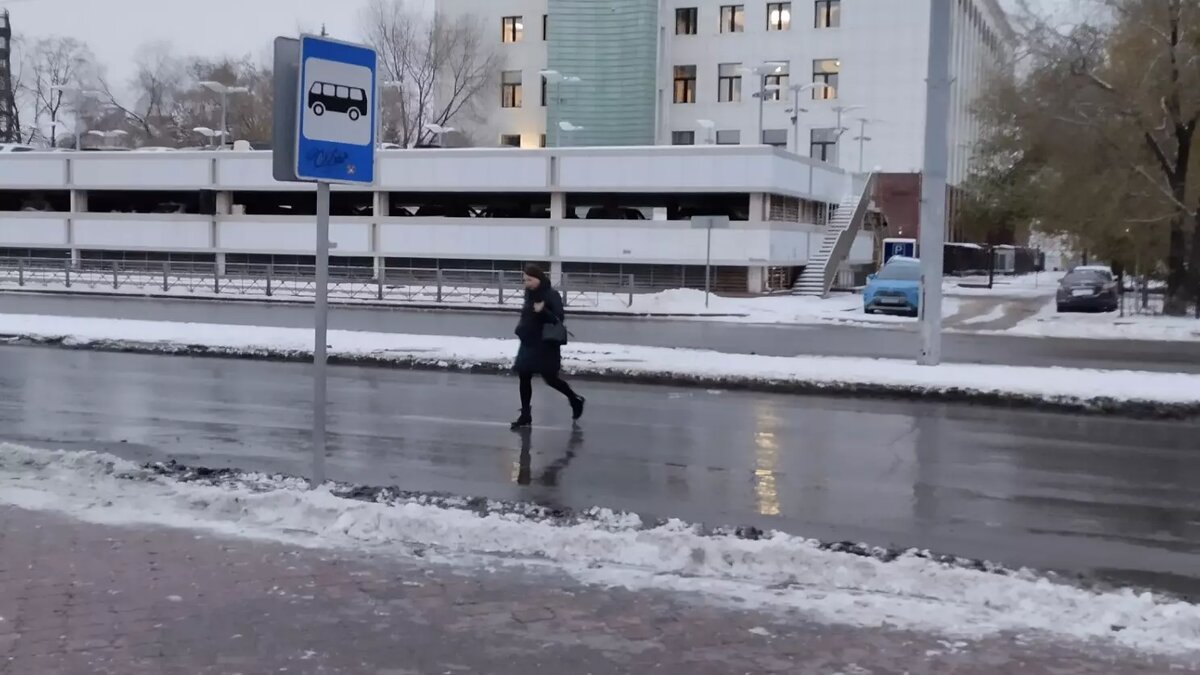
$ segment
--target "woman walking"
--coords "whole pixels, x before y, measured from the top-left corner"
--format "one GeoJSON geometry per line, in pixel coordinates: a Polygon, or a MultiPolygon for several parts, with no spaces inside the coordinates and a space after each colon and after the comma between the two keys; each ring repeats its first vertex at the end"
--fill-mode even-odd
{"type": "Polygon", "coordinates": [[[561,296],[553,287],[547,275],[538,266],[530,265],[524,269],[524,303],[519,322],[515,330],[520,344],[514,367],[520,381],[521,415],[510,427],[515,430],[532,426],[531,406],[533,377],[540,374],[547,385],[566,396],[572,408],[573,419],[577,420],[583,415],[585,399],[575,393],[559,375],[561,368],[561,347],[566,338],[557,338],[554,333],[565,335],[565,329],[557,331],[553,330],[547,335],[546,326],[564,326],[565,312],[561,296]]]}

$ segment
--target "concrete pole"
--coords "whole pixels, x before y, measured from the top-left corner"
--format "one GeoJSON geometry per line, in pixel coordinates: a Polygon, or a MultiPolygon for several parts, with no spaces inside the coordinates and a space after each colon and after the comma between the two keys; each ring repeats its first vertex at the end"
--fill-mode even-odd
{"type": "Polygon", "coordinates": [[[948,140],[951,86],[950,69],[953,0],[931,0],[930,46],[928,63],[925,144],[919,241],[922,272],[921,325],[922,348],[918,361],[921,365],[937,365],[941,362],[942,344],[941,336],[943,263],[945,234],[948,157],[948,140]]]}
{"type": "Polygon", "coordinates": [[[762,144],[763,140],[764,107],[766,92],[766,75],[759,73],[758,108],[757,133],[754,145],[762,144]]]}
{"type": "Polygon", "coordinates": [[[220,129],[221,144],[220,149],[224,150],[226,145],[227,113],[228,89],[226,88],[221,90],[221,131],[220,129]]]}
{"type": "Polygon", "coordinates": [[[800,144],[800,140],[799,136],[800,130],[800,109],[799,105],[800,97],[800,89],[794,89],[793,114],[792,120],[793,124],[793,133],[794,145],[793,152],[799,156],[800,144]]]}

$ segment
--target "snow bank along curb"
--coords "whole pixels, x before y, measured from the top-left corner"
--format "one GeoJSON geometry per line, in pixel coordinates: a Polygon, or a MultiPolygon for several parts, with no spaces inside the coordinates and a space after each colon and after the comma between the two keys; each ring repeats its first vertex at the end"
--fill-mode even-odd
{"type": "MultiPolygon", "coordinates": [[[[962,401],[1157,418],[1186,417],[1200,414],[1200,375],[963,364],[921,367],[910,361],[823,357],[775,357],[668,348],[574,343],[564,349],[564,365],[570,374],[640,383],[653,383],[793,393],[834,394],[962,401]]],[[[289,360],[311,359],[312,331],[303,329],[0,314],[0,335],[21,343],[124,352],[289,360]]],[[[331,362],[340,363],[485,372],[508,372],[516,346],[514,340],[339,331],[329,332],[331,362]]]]}
{"type": "MultiPolygon", "coordinates": [[[[276,295],[271,296],[261,295],[207,294],[196,292],[181,292],[177,293],[138,289],[134,290],[81,288],[77,289],[18,287],[0,283],[0,294],[39,296],[77,296],[111,298],[141,298],[146,299],[255,304],[278,304],[313,307],[313,298],[276,295]]],[[[331,307],[399,309],[437,311],[517,314],[522,308],[516,300],[501,305],[497,303],[436,302],[432,300],[380,300],[372,298],[329,297],[331,307]]],[[[715,320],[730,321],[752,319],[751,314],[744,312],[732,312],[673,310],[604,309],[573,304],[567,308],[572,315],[592,317],[715,320]]],[[[857,317],[859,322],[870,325],[875,317],[857,317]]],[[[840,321],[832,317],[828,322],[835,323],[840,321]]],[[[881,322],[879,327],[889,327],[881,322]]]]}
{"type": "Polygon", "coordinates": [[[890,562],[823,550],[813,542],[773,531],[756,538],[706,535],[678,520],[647,528],[636,516],[595,509],[588,518],[559,524],[514,512],[478,513],[402,498],[374,502],[343,498],[328,487],[309,491],[298,480],[250,474],[220,484],[176,480],[159,467],[143,467],[111,456],[88,452],[47,451],[0,444],[0,504],[64,513],[95,524],[168,526],[277,541],[308,547],[382,550],[393,555],[419,555],[440,563],[472,566],[519,565],[552,566],[588,583],[703,593],[714,601],[777,611],[800,611],[807,619],[860,626],[889,626],[970,638],[1014,633],[1036,639],[1068,638],[1155,653],[1193,656],[1200,651],[1200,606],[1127,590],[1099,592],[1053,582],[1028,572],[998,574],[959,568],[906,554],[890,562]]]}

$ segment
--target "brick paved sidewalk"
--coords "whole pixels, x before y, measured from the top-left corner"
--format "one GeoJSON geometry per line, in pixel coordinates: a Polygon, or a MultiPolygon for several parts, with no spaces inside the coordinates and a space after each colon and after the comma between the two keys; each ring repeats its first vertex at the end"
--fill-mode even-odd
{"type": "Polygon", "coordinates": [[[46,514],[0,507],[0,673],[6,675],[351,673],[373,675],[547,675],[797,673],[1158,673],[1170,671],[1172,663],[1106,654],[1103,649],[1030,644],[1006,638],[967,644],[895,631],[827,627],[788,617],[705,606],[699,597],[587,588],[567,579],[536,572],[460,570],[365,554],[304,550],[271,543],[219,538],[181,530],[107,527],[85,524],[46,514]]]}

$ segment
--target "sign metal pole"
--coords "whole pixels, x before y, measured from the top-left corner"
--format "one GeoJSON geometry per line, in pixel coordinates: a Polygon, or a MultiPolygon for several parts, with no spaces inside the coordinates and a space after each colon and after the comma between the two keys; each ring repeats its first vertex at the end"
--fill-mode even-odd
{"type": "Polygon", "coordinates": [[[315,308],[314,377],[312,445],[312,487],[317,487],[325,482],[327,382],[328,310],[330,192],[330,183],[318,182],[317,187],[316,223],[315,308]]]}
{"type": "Polygon", "coordinates": [[[382,125],[379,109],[378,55],[369,47],[333,40],[324,36],[304,35],[298,39],[282,37],[275,40],[273,154],[273,176],[278,181],[316,183],[316,222],[312,426],[311,439],[312,465],[311,484],[315,489],[326,481],[328,377],[328,307],[331,183],[370,185],[375,182],[375,161],[382,125]]]}

